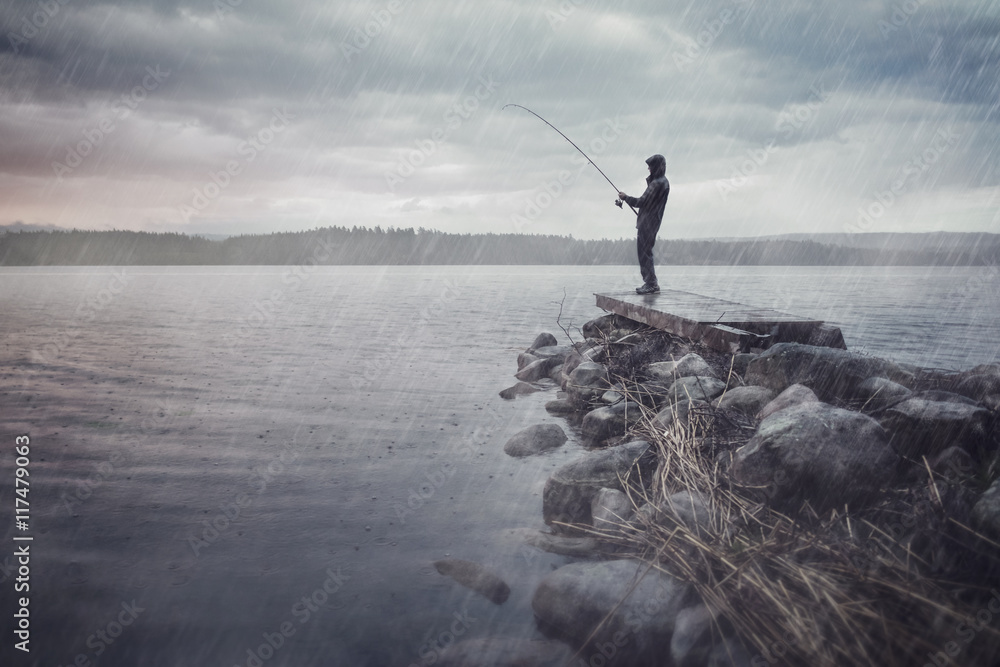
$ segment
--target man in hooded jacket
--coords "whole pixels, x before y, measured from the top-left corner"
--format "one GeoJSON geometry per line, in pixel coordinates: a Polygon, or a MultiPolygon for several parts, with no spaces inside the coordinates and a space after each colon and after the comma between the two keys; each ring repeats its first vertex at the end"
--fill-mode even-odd
{"type": "Polygon", "coordinates": [[[647,187],[644,193],[638,198],[628,196],[623,192],[619,192],[619,198],[638,210],[637,225],[637,255],[644,284],[635,290],[639,294],[651,294],[660,292],[654,269],[653,260],[653,248],[660,225],[669,193],[669,183],[665,175],[666,160],[662,155],[656,154],[646,160],[649,170],[649,175],[646,180],[647,187]]]}

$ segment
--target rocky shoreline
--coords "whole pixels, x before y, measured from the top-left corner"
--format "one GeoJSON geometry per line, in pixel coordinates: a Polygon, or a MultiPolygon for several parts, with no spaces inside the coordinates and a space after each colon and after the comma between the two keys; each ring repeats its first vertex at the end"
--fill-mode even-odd
{"type": "MultiPolygon", "coordinates": [[[[528,545],[580,559],[549,574],[536,589],[532,604],[538,626],[552,641],[470,640],[444,656],[448,665],[676,665],[680,667],[792,664],[991,664],[1000,653],[1000,488],[998,469],[1000,365],[981,366],[958,374],[928,370],[837,349],[783,342],[763,351],[726,355],[613,314],[585,323],[577,340],[561,344],[552,334],[541,333],[517,359],[517,384],[500,393],[509,400],[543,391],[557,394],[544,405],[549,413],[563,417],[592,450],[552,473],[543,490],[543,518],[552,533],[526,533],[528,545]]],[[[504,446],[510,456],[540,456],[568,440],[561,426],[543,423],[516,434],[504,446]]]]}

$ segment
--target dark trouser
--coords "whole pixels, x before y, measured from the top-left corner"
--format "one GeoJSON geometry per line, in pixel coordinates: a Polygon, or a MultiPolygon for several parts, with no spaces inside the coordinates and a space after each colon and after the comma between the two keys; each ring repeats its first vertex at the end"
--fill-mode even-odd
{"type": "Polygon", "coordinates": [[[638,227],[637,236],[637,252],[640,269],[644,284],[649,285],[658,285],[653,262],[653,248],[659,228],[658,224],[654,226],[644,224],[638,227]]]}

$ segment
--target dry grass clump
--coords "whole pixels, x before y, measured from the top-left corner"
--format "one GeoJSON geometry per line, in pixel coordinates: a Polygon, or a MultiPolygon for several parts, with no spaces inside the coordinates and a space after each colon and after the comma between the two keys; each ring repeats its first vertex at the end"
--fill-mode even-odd
{"type": "Polygon", "coordinates": [[[820,516],[806,503],[793,515],[782,514],[766,505],[766,489],[740,487],[724,473],[733,450],[751,436],[756,425],[708,407],[692,410],[689,422],[664,429],[653,421],[654,411],[646,409],[640,427],[631,435],[650,441],[660,462],[650,488],[629,493],[636,508],[648,502],[662,506],[670,495],[686,490],[706,498],[713,514],[708,527],[666,526],[645,513],[615,531],[589,531],[694,586],[703,601],[744,639],[756,665],[925,665],[937,654],[963,665],[991,665],[1000,652],[1000,613],[984,624],[992,588],[1000,586],[997,565],[1000,546],[968,528],[961,485],[951,484],[930,472],[916,486],[889,490],[880,502],[859,512],[843,510],[820,516]]]}

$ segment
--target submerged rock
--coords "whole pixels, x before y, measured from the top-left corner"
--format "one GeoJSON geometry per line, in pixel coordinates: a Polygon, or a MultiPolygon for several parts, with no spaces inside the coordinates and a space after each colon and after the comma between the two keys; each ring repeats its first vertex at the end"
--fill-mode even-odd
{"type": "Polygon", "coordinates": [[[496,604],[501,605],[508,599],[510,592],[509,586],[499,577],[478,563],[459,559],[443,559],[433,562],[434,566],[440,574],[448,576],[460,584],[482,595],[487,599],[496,604]]]}
{"type": "Polygon", "coordinates": [[[867,502],[894,477],[898,459],[890,446],[884,429],[872,417],[817,402],[810,402],[780,410],[764,420],[751,440],[735,452],[731,473],[734,479],[742,484],[761,487],[772,504],[783,509],[797,510],[800,502],[806,500],[819,512],[849,504],[854,508],[867,502]]]}
{"type": "Polygon", "coordinates": [[[624,490],[622,478],[631,484],[644,485],[656,463],[647,441],[635,441],[629,443],[588,453],[581,458],[556,470],[546,482],[543,491],[543,520],[558,532],[573,532],[570,528],[557,524],[591,524],[591,502],[601,488],[624,490]]]}
{"type": "Polygon", "coordinates": [[[511,400],[519,396],[531,394],[541,390],[530,384],[523,382],[519,382],[513,386],[499,392],[500,397],[506,400],[511,400]]]}
{"type": "Polygon", "coordinates": [[[534,425],[521,430],[509,439],[503,448],[508,455],[515,457],[529,456],[560,447],[567,441],[567,436],[559,425],[550,423],[534,425]]]}
{"type": "Polygon", "coordinates": [[[781,410],[797,405],[812,402],[820,402],[815,393],[806,386],[799,384],[793,384],[783,391],[776,397],[761,409],[758,417],[762,420],[781,410]]]}
{"type": "Polygon", "coordinates": [[[555,570],[541,581],[532,599],[532,607],[543,629],[578,645],[587,640],[588,645],[601,646],[610,642],[615,655],[620,664],[636,664],[641,660],[648,660],[668,652],[677,617],[688,595],[689,587],[680,581],[644,563],[633,560],[615,560],[589,563],[574,563],[555,570]]]}

